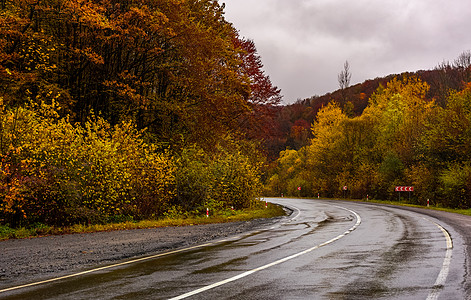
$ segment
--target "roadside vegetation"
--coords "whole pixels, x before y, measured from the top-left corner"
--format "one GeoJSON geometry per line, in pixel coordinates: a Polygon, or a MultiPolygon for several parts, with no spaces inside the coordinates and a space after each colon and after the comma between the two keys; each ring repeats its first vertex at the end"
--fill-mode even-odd
{"type": "Polygon", "coordinates": [[[269,108],[280,103],[280,92],[265,74],[254,43],[238,35],[236,28],[224,19],[224,7],[214,0],[176,1],[169,0],[146,1],[42,1],[35,3],[21,0],[3,1],[0,7],[0,223],[3,232],[16,231],[15,236],[22,236],[22,229],[47,233],[75,226],[99,226],[124,221],[136,223],[147,220],[192,218],[204,214],[208,207],[211,211],[224,212],[233,208],[240,217],[256,204],[262,188],[261,175],[266,162],[262,148],[262,135],[271,129],[265,126],[272,116],[269,108]]]}
{"type": "Polygon", "coordinates": [[[282,207],[269,203],[265,208],[265,202],[258,202],[254,207],[240,210],[227,209],[223,211],[211,211],[207,218],[205,214],[201,215],[170,216],[157,219],[149,219],[138,221],[132,221],[132,220],[102,224],[76,224],[64,227],[46,225],[41,223],[32,224],[27,227],[13,228],[4,225],[0,225],[0,240],[12,239],[31,238],[50,235],[56,235],[86,233],[106,231],[139,229],[165,227],[170,226],[192,226],[208,224],[233,222],[248,221],[260,218],[272,218],[286,215],[282,207]]]}
{"type": "Polygon", "coordinates": [[[471,56],[467,51],[452,65],[444,63],[436,72],[397,76],[349,88],[349,66],[346,61],[340,91],[282,107],[280,91],[265,73],[254,42],[240,36],[235,26],[224,19],[224,6],[213,0],[92,1],[54,0],[36,1],[13,0],[0,2],[0,238],[160,226],[239,220],[280,215],[281,208],[259,209],[259,195],[339,197],[344,193],[342,186],[348,186],[346,197],[395,200],[394,185],[416,187],[410,204],[423,205],[429,198],[431,205],[465,209],[471,206],[471,56]],[[207,207],[213,213],[210,218],[204,218],[207,207]]]}
{"type": "Polygon", "coordinates": [[[124,220],[139,220],[180,217],[189,217],[205,213],[207,208],[213,211],[241,210],[256,207],[261,190],[259,160],[242,154],[241,143],[225,138],[226,148],[216,144],[216,151],[210,154],[195,146],[189,147],[178,153],[159,149],[153,144],[144,142],[144,131],[139,131],[129,121],[112,126],[101,117],[92,117],[83,125],[70,123],[68,118],[60,118],[55,107],[43,104],[39,107],[19,107],[14,110],[6,110],[1,114],[3,129],[0,133],[0,150],[2,154],[0,194],[3,200],[0,207],[2,224],[15,228],[38,224],[63,227],[72,224],[104,224],[124,220]]]}
{"type": "Polygon", "coordinates": [[[430,207],[415,204],[411,204],[397,201],[388,201],[372,200],[367,201],[370,202],[381,204],[386,204],[400,206],[412,207],[426,209],[442,211],[459,214],[471,216],[471,209],[459,209],[447,208],[435,206],[428,206],[430,207]]]}
{"type": "Polygon", "coordinates": [[[402,201],[393,201],[383,200],[367,199],[369,200],[363,199],[343,199],[337,198],[338,200],[353,201],[367,201],[368,203],[372,203],[383,204],[399,206],[412,207],[424,209],[443,211],[453,213],[471,216],[471,208],[469,209],[465,209],[451,208],[441,207],[437,205],[433,206],[427,206],[429,207],[423,205],[413,204],[402,201]]]}

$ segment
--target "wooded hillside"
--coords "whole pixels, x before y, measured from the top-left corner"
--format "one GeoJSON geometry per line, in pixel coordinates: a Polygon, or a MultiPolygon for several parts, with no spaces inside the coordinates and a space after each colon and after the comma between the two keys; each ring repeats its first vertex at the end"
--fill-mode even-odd
{"type": "Polygon", "coordinates": [[[349,186],[349,196],[359,198],[370,196],[382,199],[395,198],[392,185],[416,185],[413,201],[422,203],[429,198],[435,203],[456,207],[469,207],[471,192],[471,164],[470,53],[466,52],[452,63],[443,63],[434,70],[375,79],[322,96],[315,96],[287,106],[280,105],[281,95],[265,73],[254,43],[239,36],[236,28],[224,19],[224,6],[213,0],[1,0],[0,5],[0,224],[15,227],[38,224],[65,225],[76,223],[101,223],[203,213],[207,207],[221,212],[250,207],[261,194],[263,181],[267,183],[267,193],[276,194],[339,196],[342,186],[349,186]]]}
{"type": "Polygon", "coordinates": [[[262,70],[262,64],[253,42],[239,37],[236,28],[224,19],[224,7],[212,0],[115,0],[7,0],[0,2],[0,149],[1,163],[0,186],[0,223],[16,226],[38,222],[50,224],[66,224],[76,222],[99,222],[119,218],[143,218],[202,210],[209,206],[221,209],[248,207],[258,194],[260,169],[263,159],[259,152],[259,141],[270,128],[271,111],[266,106],[279,104],[281,96],[262,70]]]}
{"type": "MultiPolygon", "coordinates": [[[[355,86],[345,92],[345,100],[335,99],[335,94],[317,97],[298,103],[292,106],[305,113],[301,116],[315,116],[311,128],[306,127],[307,120],[300,118],[292,128],[301,123],[305,135],[299,147],[282,151],[268,180],[267,193],[315,197],[319,193],[324,197],[350,197],[359,199],[374,198],[384,200],[398,199],[399,195],[394,188],[398,186],[415,186],[410,202],[425,205],[428,198],[432,204],[452,207],[469,208],[471,204],[471,159],[469,155],[471,142],[471,53],[465,52],[462,56],[464,64],[445,64],[436,70],[405,74],[387,78],[387,83],[383,85],[384,79],[376,80],[377,90],[368,96],[368,88],[371,82],[355,86]],[[309,105],[321,102],[331,96],[328,102],[314,109],[309,105]]],[[[407,201],[409,195],[403,194],[407,201]]]]}
{"type": "Polygon", "coordinates": [[[309,140],[313,137],[310,128],[321,108],[335,101],[349,117],[360,116],[368,104],[370,97],[376,92],[379,87],[384,87],[394,78],[401,79],[405,77],[415,76],[430,85],[425,98],[434,101],[437,105],[444,107],[450,90],[458,91],[463,89],[467,82],[471,82],[471,70],[469,66],[471,62],[471,51],[465,51],[451,62],[445,61],[439,64],[432,70],[424,70],[399,74],[392,74],[384,77],[366,80],[365,82],[346,87],[321,96],[316,95],[305,99],[298,99],[295,103],[277,107],[276,112],[276,134],[267,137],[267,151],[272,159],[276,159],[280,151],[288,148],[297,150],[309,144],[309,140]]]}

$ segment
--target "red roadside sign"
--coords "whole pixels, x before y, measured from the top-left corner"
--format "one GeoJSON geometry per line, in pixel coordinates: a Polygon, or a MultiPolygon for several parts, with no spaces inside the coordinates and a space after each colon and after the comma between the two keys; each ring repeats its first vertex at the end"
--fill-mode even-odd
{"type": "Polygon", "coordinates": [[[396,186],[395,189],[396,192],[412,192],[414,191],[414,187],[412,186],[396,186]]]}

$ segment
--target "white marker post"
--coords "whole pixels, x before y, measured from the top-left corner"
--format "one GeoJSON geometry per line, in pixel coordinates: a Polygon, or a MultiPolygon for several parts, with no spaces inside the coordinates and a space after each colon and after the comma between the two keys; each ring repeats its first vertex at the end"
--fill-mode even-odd
{"type": "Polygon", "coordinates": [[[209,208],[207,208],[206,212],[206,216],[208,219],[209,215],[209,208]]]}

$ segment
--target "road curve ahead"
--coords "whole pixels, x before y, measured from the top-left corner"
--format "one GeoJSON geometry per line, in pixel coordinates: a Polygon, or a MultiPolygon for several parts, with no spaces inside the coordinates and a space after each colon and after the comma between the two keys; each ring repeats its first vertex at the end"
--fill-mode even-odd
{"type": "Polygon", "coordinates": [[[0,292],[0,299],[236,299],[467,299],[471,299],[468,289],[467,255],[463,239],[452,227],[433,217],[398,208],[339,201],[276,198],[267,200],[289,207],[294,212],[277,225],[267,229],[192,248],[165,254],[145,257],[133,262],[128,261],[105,269],[91,270],[87,273],[46,283],[0,292]]]}

